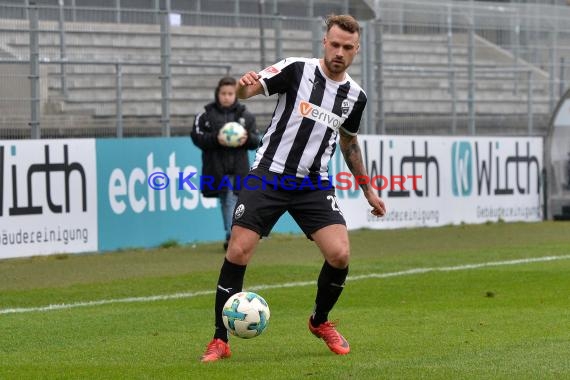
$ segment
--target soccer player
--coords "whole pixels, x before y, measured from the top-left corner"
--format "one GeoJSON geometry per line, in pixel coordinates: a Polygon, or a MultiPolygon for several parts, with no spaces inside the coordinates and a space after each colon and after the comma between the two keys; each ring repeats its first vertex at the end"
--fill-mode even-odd
{"type": "MultiPolygon", "coordinates": [[[[367,98],[363,90],[346,72],[359,50],[360,26],[351,15],[331,15],[326,20],[326,33],[323,39],[324,58],[287,58],[259,72],[250,71],[241,77],[237,86],[237,96],[243,100],[259,94],[269,95],[278,94],[277,104],[270,124],[263,137],[247,182],[240,194],[234,214],[230,243],[220,272],[215,300],[215,334],[200,360],[209,362],[231,357],[227,331],[222,320],[223,306],[228,298],[242,289],[246,267],[261,237],[266,236],[285,211],[289,212],[308,238],[314,241],[325,259],[318,278],[315,308],[308,322],[309,331],[323,340],[331,351],[337,354],[347,354],[350,350],[349,344],[328,319],[328,315],[340,296],[347,276],[350,254],[348,234],[344,217],[336,201],[333,188],[321,185],[328,180],[328,164],[335,150],[337,138],[344,158],[354,176],[367,176],[357,138],[357,133],[367,98]],[[300,186],[291,191],[290,180],[306,185],[307,178],[319,187],[300,186]],[[287,188],[280,185],[285,175],[289,183],[287,188]]],[[[372,209],[371,214],[382,217],[385,213],[385,204],[369,185],[359,185],[372,209]]]]}

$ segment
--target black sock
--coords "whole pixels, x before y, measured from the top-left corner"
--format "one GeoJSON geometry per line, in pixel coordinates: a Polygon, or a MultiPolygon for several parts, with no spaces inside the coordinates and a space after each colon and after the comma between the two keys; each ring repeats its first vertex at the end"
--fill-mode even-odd
{"type": "Polygon", "coordinates": [[[215,300],[215,332],[214,337],[222,340],[226,342],[228,341],[228,333],[223,323],[222,316],[223,307],[226,301],[233,295],[241,291],[243,286],[243,281],[246,269],[245,265],[234,264],[225,259],[221,268],[217,288],[215,300]]]}
{"type": "Polygon", "coordinates": [[[343,289],[348,272],[348,267],[341,269],[332,267],[329,263],[325,261],[321,270],[318,280],[318,286],[315,304],[315,310],[312,317],[311,322],[315,327],[328,320],[328,313],[330,312],[337,301],[343,289]]]}

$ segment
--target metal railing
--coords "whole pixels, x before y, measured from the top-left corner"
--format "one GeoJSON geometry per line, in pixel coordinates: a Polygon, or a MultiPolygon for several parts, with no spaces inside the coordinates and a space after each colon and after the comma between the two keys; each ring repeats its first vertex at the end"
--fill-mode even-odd
{"type": "MultiPolygon", "coordinates": [[[[114,136],[132,135],[133,124],[158,123],[158,134],[170,135],[172,118],[189,128],[192,118],[207,101],[213,100],[213,88],[221,75],[237,76],[248,70],[261,68],[287,56],[320,56],[324,15],[330,10],[346,10],[351,4],[342,0],[334,2],[325,10],[325,2],[309,1],[304,9],[310,17],[282,14],[286,3],[266,1],[262,10],[243,9],[256,2],[239,2],[240,7],[212,13],[204,1],[200,9],[172,11],[169,0],[154,1],[155,7],[148,9],[126,9],[94,7],[74,7],[61,1],[59,6],[39,6],[30,1],[28,7],[0,4],[0,64],[28,65],[29,110],[25,117],[32,138],[45,137],[40,128],[60,123],[79,131],[77,122],[108,127],[111,120],[114,136]],[[24,12],[28,19],[8,16],[24,12]],[[96,109],[91,115],[81,107],[96,109]],[[88,18],[91,22],[76,22],[88,18]]],[[[420,134],[426,133],[467,134],[542,134],[549,115],[558,98],[567,88],[567,71],[570,58],[570,7],[523,5],[472,4],[468,2],[437,2],[377,0],[376,19],[362,20],[361,50],[349,72],[367,91],[369,102],[361,129],[363,133],[420,134]]],[[[273,99],[253,99],[246,105],[259,116],[261,129],[271,115],[274,105],[273,99]]],[[[14,101],[0,86],[0,105],[14,101]]],[[[0,118],[2,138],[8,137],[5,126],[14,121],[0,118]]],[[[0,76],[20,75],[4,69],[0,76]]],[[[94,126],[85,133],[100,133],[94,126]]],[[[142,126],[135,133],[147,133],[142,126]]]]}
{"type": "MultiPolygon", "coordinates": [[[[476,115],[474,111],[476,103],[474,93],[471,93],[475,87],[475,78],[468,74],[465,79],[461,79],[462,71],[456,68],[448,69],[443,68],[439,69],[428,68],[409,66],[384,66],[382,71],[388,74],[393,73],[411,73],[417,75],[427,75],[431,76],[444,74],[442,75],[448,82],[448,88],[450,107],[450,117],[449,134],[453,135],[457,135],[458,113],[458,103],[466,104],[469,111],[467,115],[468,134],[475,135],[475,127],[476,115]],[[470,90],[467,99],[463,100],[457,96],[459,83],[465,84],[470,90]]],[[[534,69],[512,68],[493,68],[491,69],[480,69],[476,72],[480,74],[489,73],[493,74],[510,73],[522,73],[526,75],[526,85],[527,89],[526,98],[526,114],[528,115],[527,126],[527,135],[534,135],[534,120],[533,115],[534,93],[533,88],[534,84],[533,73],[534,69]]],[[[380,111],[378,115],[380,130],[386,132],[386,118],[383,111],[380,111]]],[[[518,85],[513,84],[513,93],[518,85]]],[[[424,102],[430,104],[430,99],[425,99],[424,102]]]]}
{"type": "MultiPolygon", "coordinates": [[[[413,67],[410,76],[418,75],[417,66],[423,66],[421,62],[406,63],[398,62],[387,69],[392,62],[384,57],[391,53],[384,50],[389,41],[400,35],[403,41],[418,36],[426,37],[426,45],[431,45],[435,49],[445,47],[447,57],[438,64],[422,63],[425,70],[447,71],[449,79],[448,90],[457,103],[461,99],[452,83],[454,78],[463,75],[467,86],[464,94],[468,109],[465,119],[467,126],[459,133],[478,134],[477,122],[494,117],[485,114],[484,107],[480,107],[484,102],[510,103],[501,98],[517,97],[520,103],[526,103],[525,124],[527,134],[542,134],[545,130],[545,124],[557,101],[567,87],[565,76],[570,47],[570,7],[539,4],[507,4],[503,3],[444,1],[440,2],[376,0],[376,36],[383,36],[377,46],[381,74],[379,86],[383,85],[386,76],[406,70],[407,65],[413,67]],[[482,82],[493,80],[485,78],[494,75],[498,83],[504,84],[509,78],[512,82],[512,95],[506,89],[494,96],[484,93],[481,97],[477,88],[482,82]],[[527,88],[521,93],[519,88],[527,88]]],[[[385,100],[380,99],[378,130],[394,132],[394,128],[384,125],[387,119],[381,111],[389,107],[385,100]]],[[[457,119],[452,108],[444,123],[449,123],[451,132],[457,130],[457,119]]],[[[520,115],[511,115],[506,106],[504,115],[497,115],[498,125],[504,125],[505,118],[518,119],[520,115]]],[[[382,88],[377,92],[382,95],[382,88]]]]}
{"type": "MultiPolygon", "coordinates": [[[[350,13],[351,8],[368,8],[365,1],[335,0],[312,0],[295,2],[278,0],[185,0],[177,2],[172,11],[176,13],[192,13],[196,14],[217,12],[232,13],[235,26],[241,26],[241,16],[245,13],[256,13],[260,10],[266,15],[286,14],[293,9],[296,16],[312,18],[323,12],[350,13]]],[[[59,12],[63,13],[66,20],[72,22],[100,22],[125,23],[133,22],[132,11],[141,11],[145,13],[145,17],[138,17],[136,22],[155,24],[159,22],[158,15],[165,0],[140,0],[138,4],[130,0],[129,6],[125,6],[123,1],[115,0],[111,3],[94,0],[89,1],[83,0],[78,4],[76,0],[53,0],[52,11],[49,15],[51,19],[57,20],[59,12]],[[106,17],[102,18],[93,17],[92,12],[104,11],[106,17]],[[59,5],[61,11],[57,11],[54,5],[59,5]]],[[[12,18],[28,19],[29,7],[34,0],[24,0],[22,5],[16,5],[12,3],[6,3],[7,6],[13,5],[5,16],[12,18]]],[[[191,17],[180,20],[193,25],[200,22],[199,17],[191,17]]],[[[48,2],[41,5],[49,5],[48,2]]]]}
{"type": "MultiPolygon", "coordinates": [[[[36,111],[32,113],[30,125],[32,126],[32,138],[40,138],[40,133],[35,126],[39,125],[39,82],[40,78],[38,65],[57,65],[63,68],[70,66],[111,66],[114,68],[115,88],[115,100],[114,98],[116,117],[116,137],[123,137],[123,67],[127,66],[136,67],[162,67],[164,63],[158,62],[132,62],[110,61],[50,60],[40,60],[36,63],[31,63],[32,69],[35,73],[29,76],[33,88],[32,92],[34,95],[32,99],[36,111]]],[[[168,67],[193,68],[219,68],[221,73],[225,75],[229,75],[232,65],[211,63],[205,64],[178,61],[180,62],[169,62],[168,67]]],[[[161,75],[157,77],[162,80],[163,86],[162,88],[161,105],[162,110],[168,109],[168,102],[170,98],[170,90],[166,81],[170,76],[161,75]]],[[[163,136],[170,136],[169,112],[162,113],[161,123],[163,136]]],[[[0,63],[19,64],[28,62],[20,60],[2,60],[0,63]]],[[[67,93],[62,80],[62,95],[67,93]]],[[[59,76],[63,78],[67,75],[63,74],[59,76]]],[[[61,71],[65,73],[65,68],[61,71]]]]}

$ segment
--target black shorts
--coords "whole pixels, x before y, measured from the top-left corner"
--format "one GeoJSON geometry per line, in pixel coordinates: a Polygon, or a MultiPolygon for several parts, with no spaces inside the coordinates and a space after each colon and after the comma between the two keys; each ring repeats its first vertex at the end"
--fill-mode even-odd
{"type": "Polygon", "coordinates": [[[318,230],[329,225],[338,224],[347,225],[344,217],[338,205],[333,186],[301,186],[298,182],[296,185],[280,186],[284,182],[280,181],[283,176],[272,174],[270,181],[265,181],[263,177],[251,173],[243,180],[233,217],[232,225],[238,225],[257,232],[261,236],[268,236],[276,222],[285,212],[289,212],[306,236],[310,239],[312,234],[318,230]]]}

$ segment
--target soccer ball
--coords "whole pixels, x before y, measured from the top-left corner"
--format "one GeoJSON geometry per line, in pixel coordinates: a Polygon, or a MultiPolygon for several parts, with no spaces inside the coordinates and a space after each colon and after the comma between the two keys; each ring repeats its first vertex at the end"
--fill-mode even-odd
{"type": "Polygon", "coordinates": [[[233,295],[227,301],[224,306],[222,313],[222,317],[224,325],[232,335],[242,338],[247,339],[255,337],[261,334],[267,327],[270,316],[270,311],[267,303],[262,297],[255,293],[244,291],[233,295]]]}
{"type": "Polygon", "coordinates": [[[240,123],[233,121],[235,122],[228,122],[220,129],[219,133],[225,141],[227,146],[232,147],[236,147],[240,146],[241,141],[244,136],[248,135],[245,129],[240,123]]]}

